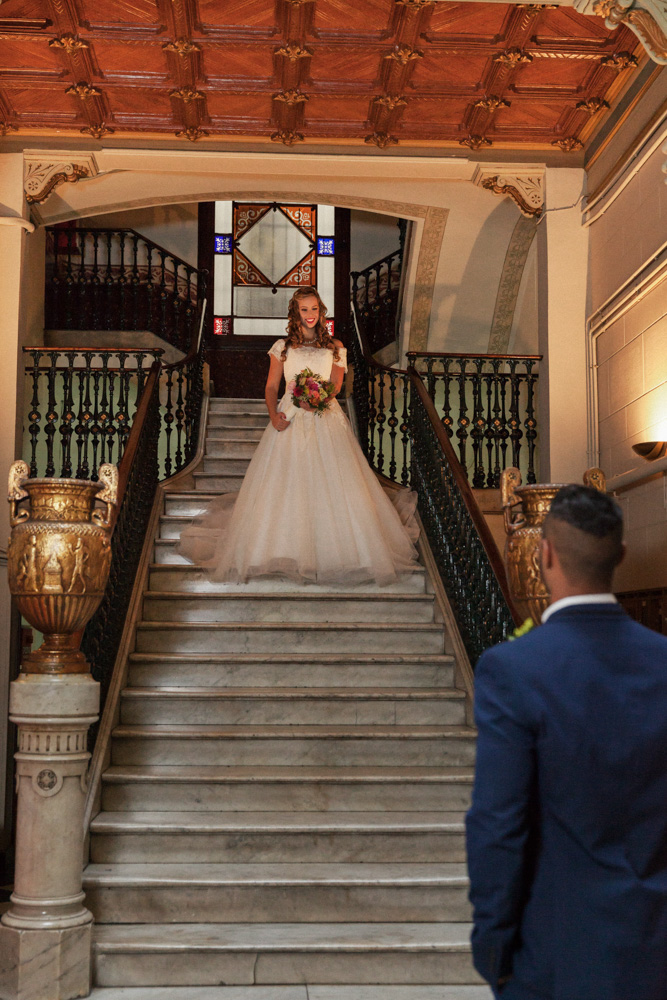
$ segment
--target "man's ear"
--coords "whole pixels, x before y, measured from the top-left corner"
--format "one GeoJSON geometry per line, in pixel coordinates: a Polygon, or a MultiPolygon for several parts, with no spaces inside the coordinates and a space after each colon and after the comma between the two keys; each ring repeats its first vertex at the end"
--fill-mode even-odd
{"type": "Polygon", "coordinates": [[[548,570],[552,569],[554,564],[554,548],[552,542],[543,535],[540,544],[540,554],[542,567],[548,570]]]}

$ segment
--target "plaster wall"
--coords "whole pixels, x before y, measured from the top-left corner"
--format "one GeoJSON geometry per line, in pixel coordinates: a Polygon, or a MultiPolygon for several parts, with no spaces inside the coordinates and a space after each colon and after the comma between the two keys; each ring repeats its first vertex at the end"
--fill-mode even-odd
{"type": "Polygon", "coordinates": [[[632,451],[632,445],[644,441],[667,439],[667,269],[664,262],[667,237],[667,188],[661,168],[664,158],[658,149],[634,175],[623,191],[591,225],[591,336],[600,464],[609,477],[612,490],[621,476],[622,491],[617,496],[624,512],[628,553],[616,577],[617,590],[633,590],[667,586],[667,480],[664,469],[648,482],[642,480],[651,475],[652,467],[632,451]]]}
{"type": "Polygon", "coordinates": [[[85,225],[91,227],[109,228],[113,227],[134,229],[150,240],[179,257],[193,266],[197,267],[198,243],[198,207],[196,203],[185,204],[155,205],[132,211],[115,211],[86,218],[85,225]]]}
{"type": "Polygon", "coordinates": [[[508,353],[521,354],[533,354],[538,353],[538,325],[539,321],[538,294],[537,243],[534,239],[526,261],[519,290],[508,348],[508,353]]]}
{"type": "Polygon", "coordinates": [[[352,271],[360,271],[393,252],[399,248],[399,232],[397,224],[398,220],[394,217],[352,209],[350,217],[350,265],[352,271]]]}

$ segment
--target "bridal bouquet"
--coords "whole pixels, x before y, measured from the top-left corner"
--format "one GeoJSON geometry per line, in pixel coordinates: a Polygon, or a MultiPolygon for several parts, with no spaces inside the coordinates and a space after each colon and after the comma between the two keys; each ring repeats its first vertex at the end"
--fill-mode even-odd
{"type": "Polygon", "coordinates": [[[319,416],[327,409],[329,401],[335,395],[335,387],[333,382],[323,379],[317,374],[306,368],[297,375],[287,386],[287,390],[291,395],[293,403],[297,406],[303,402],[307,402],[319,416]]]}

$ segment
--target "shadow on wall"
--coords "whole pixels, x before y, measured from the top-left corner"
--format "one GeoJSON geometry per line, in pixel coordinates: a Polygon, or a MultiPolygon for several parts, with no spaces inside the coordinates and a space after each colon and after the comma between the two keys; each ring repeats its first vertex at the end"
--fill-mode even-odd
{"type": "MultiPolygon", "coordinates": [[[[510,199],[502,199],[482,224],[472,245],[459,284],[438,285],[436,296],[443,303],[447,297],[455,297],[447,330],[437,344],[429,342],[429,348],[441,351],[487,353],[499,285],[507,252],[519,214],[518,210],[510,199]]],[[[434,317],[436,324],[439,317],[434,317]]]]}

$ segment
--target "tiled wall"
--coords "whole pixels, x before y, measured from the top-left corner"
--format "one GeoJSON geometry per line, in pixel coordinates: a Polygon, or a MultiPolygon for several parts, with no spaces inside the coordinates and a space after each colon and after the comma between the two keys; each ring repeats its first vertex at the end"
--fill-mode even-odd
{"type": "MultiPolygon", "coordinates": [[[[632,445],[644,441],[667,439],[667,276],[648,293],[636,300],[624,314],[600,333],[595,342],[597,373],[600,463],[609,480],[629,472],[651,474],[651,466],[632,451],[632,445]]],[[[650,271],[650,260],[667,240],[667,190],[661,170],[663,158],[659,149],[602,217],[591,226],[591,313],[600,308],[642,267],[650,271]]],[[[616,586],[619,591],[667,587],[667,478],[662,475],[617,494],[626,519],[627,558],[617,575],[616,586]]]]}

